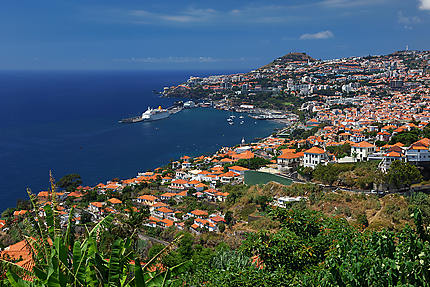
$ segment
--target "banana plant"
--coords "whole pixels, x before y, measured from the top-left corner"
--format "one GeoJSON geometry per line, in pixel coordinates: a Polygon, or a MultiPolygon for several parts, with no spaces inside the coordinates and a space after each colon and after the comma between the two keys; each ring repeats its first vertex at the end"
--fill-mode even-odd
{"type": "Polygon", "coordinates": [[[148,271],[158,258],[170,250],[180,237],[167,246],[143,266],[138,261],[134,261],[134,257],[131,240],[117,239],[112,246],[109,260],[104,259],[98,251],[97,245],[99,230],[111,226],[113,218],[110,214],[97,224],[93,228],[81,242],[75,241],[72,232],[73,208],[69,215],[69,221],[65,233],[61,234],[55,225],[54,212],[49,204],[44,207],[46,220],[44,224],[42,218],[38,218],[39,238],[26,238],[34,260],[34,266],[31,272],[15,264],[2,260],[8,269],[6,274],[8,283],[14,287],[46,286],[53,287],[86,286],[132,287],[136,286],[179,286],[181,283],[177,278],[184,269],[187,263],[163,270],[148,271]]]}

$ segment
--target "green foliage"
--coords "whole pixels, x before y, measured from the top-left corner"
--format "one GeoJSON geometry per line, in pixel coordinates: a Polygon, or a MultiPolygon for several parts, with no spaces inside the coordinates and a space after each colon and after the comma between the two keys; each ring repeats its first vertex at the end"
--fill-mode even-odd
{"type": "Polygon", "coordinates": [[[357,223],[362,226],[364,227],[368,227],[369,223],[367,217],[365,213],[362,213],[357,216],[357,223]]]}
{"type": "Polygon", "coordinates": [[[387,144],[387,142],[385,141],[381,141],[377,140],[376,142],[375,140],[375,144],[377,147],[381,147],[387,144]]]}
{"type": "Polygon", "coordinates": [[[253,157],[255,158],[247,159],[241,159],[236,162],[235,165],[241,166],[250,169],[255,170],[267,165],[271,163],[270,160],[265,159],[260,157],[253,157]]]}
{"type": "Polygon", "coordinates": [[[138,260],[133,264],[134,259],[132,247],[133,242],[130,238],[126,240],[116,239],[112,245],[110,254],[103,256],[98,249],[99,231],[110,226],[113,220],[113,216],[107,216],[94,226],[81,241],[76,241],[73,232],[73,208],[69,215],[69,221],[66,230],[58,229],[56,213],[50,205],[45,205],[44,210],[46,215],[44,219],[38,216],[35,222],[35,232],[32,237],[25,238],[30,249],[34,262],[33,273],[13,263],[1,259],[2,267],[7,269],[6,282],[15,287],[36,286],[56,286],[60,287],[73,286],[170,286],[179,283],[176,278],[183,264],[168,268],[164,271],[148,271],[148,267],[152,265],[157,258],[165,253],[169,246],[159,252],[142,267],[138,260]],[[105,260],[108,256],[110,261],[105,260]]]}
{"type": "Polygon", "coordinates": [[[427,286],[430,279],[430,274],[429,270],[430,264],[430,246],[428,241],[421,239],[419,233],[415,232],[409,227],[407,227],[397,234],[391,231],[357,233],[353,238],[341,238],[335,248],[331,249],[324,263],[324,268],[313,277],[314,282],[323,282],[322,286],[427,286]]]}
{"type": "Polygon", "coordinates": [[[350,155],[351,151],[351,147],[350,144],[342,144],[344,145],[334,146],[329,146],[325,149],[328,151],[331,153],[332,153],[338,158],[342,158],[350,155]]]}
{"type": "Polygon", "coordinates": [[[338,180],[338,177],[341,172],[349,171],[353,169],[354,168],[352,164],[334,164],[330,163],[326,165],[318,165],[313,172],[313,179],[320,181],[324,183],[331,184],[338,180]]]}
{"type": "Polygon", "coordinates": [[[58,181],[57,186],[61,188],[65,189],[70,192],[74,191],[78,186],[82,184],[81,176],[78,174],[70,174],[63,177],[58,181]]]}
{"type": "Polygon", "coordinates": [[[359,162],[351,164],[346,164],[330,163],[326,165],[318,165],[315,169],[312,174],[313,179],[329,185],[337,184],[349,187],[353,187],[363,189],[372,189],[374,183],[381,183],[383,178],[382,174],[379,169],[377,161],[373,161],[369,162],[359,162]]]}
{"type": "Polygon", "coordinates": [[[296,129],[291,132],[291,135],[292,139],[306,139],[311,136],[313,136],[318,132],[319,128],[320,127],[313,127],[315,128],[304,130],[306,129],[296,129]]]}
{"type": "Polygon", "coordinates": [[[255,203],[259,205],[260,205],[260,209],[262,212],[266,211],[268,204],[271,200],[271,198],[265,195],[260,195],[255,199],[255,203]]]}
{"type": "Polygon", "coordinates": [[[248,236],[238,251],[220,250],[209,260],[193,269],[192,276],[187,276],[187,281],[192,286],[348,286],[427,286],[430,279],[430,247],[428,234],[422,223],[421,211],[414,212],[416,230],[406,226],[401,232],[388,231],[362,232],[350,226],[346,221],[324,216],[320,213],[304,209],[274,209],[271,213],[272,217],[281,223],[279,231],[270,233],[262,231],[248,236]],[[251,262],[259,262],[257,266],[251,262]]]}
{"type": "Polygon", "coordinates": [[[224,185],[223,187],[223,191],[226,192],[230,193],[229,194],[227,197],[226,202],[228,206],[234,205],[248,190],[248,186],[244,185],[224,185]]]}
{"type": "Polygon", "coordinates": [[[412,129],[411,131],[407,131],[399,133],[394,135],[388,143],[392,145],[398,142],[400,142],[404,144],[405,146],[409,146],[413,143],[417,141],[421,138],[421,131],[417,129],[412,129]]]}
{"type": "Polygon", "coordinates": [[[397,188],[404,187],[408,187],[415,183],[420,182],[423,178],[418,168],[410,163],[398,161],[394,161],[390,166],[389,170],[387,171],[386,178],[386,182],[391,185],[397,188]]]}
{"type": "Polygon", "coordinates": [[[423,193],[419,192],[421,193],[416,193],[412,195],[408,198],[409,202],[409,204],[408,209],[410,214],[417,210],[417,209],[421,211],[423,223],[428,226],[429,224],[430,226],[430,196],[427,194],[423,193]]]}
{"type": "Polygon", "coordinates": [[[231,211],[227,211],[224,217],[225,220],[227,225],[231,226],[234,222],[233,213],[231,211]]]}

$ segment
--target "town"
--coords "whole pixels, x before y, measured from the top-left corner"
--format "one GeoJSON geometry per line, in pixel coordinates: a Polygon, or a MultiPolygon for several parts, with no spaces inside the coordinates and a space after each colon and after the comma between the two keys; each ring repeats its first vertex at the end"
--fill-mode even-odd
{"type": "MultiPolygon", "coordinates": [[[[224,207],[232,197],[230,190],[235,186],[247,186],[251,177],[257,173],[264,178],[257,184],[265,184],[270,181],[300,185],[314,184],[331,191],[339,189],[362,193],[377,193],[382,194],[429,189],[430,145],[430,52],[405,50],[384,56],[357,57],[331,60],[316,60],[302,53],[291,53],[249,73],[201,78],[192,76],[186,83],[164,89],[163,95],[192,99],[202,106],[248,113],[257,120],[275,120],[284,123],[285,127],[268,137],[255,142],[242,142],[233,147],[224,147],[210,155],[191,157],[186,155],[151,171],[139,172],[134,178],[113,180],[93,186],[83,186],[78,174],[59,181],[55,187],[32,195],[40,210],[35,210],[29,205],[12,209],[0,223],[2,231],[7,233],[12,222],[20,221],[30,213],[36,212],[42,217],[46,216],[43,205],[55,203],[63,227],[72,219],[77,225],[98,222],[109,214],[130,216],[134,213],[143,213],[142,222],[145,228],[186,230],[196,235],[209,232],[222,233],[227,227],[240,220],[224,207]],[[68,218],[72,206],[75,210],[74,218],[68,218]]],[[[283,207],[289,202],[307,200],[307,195],[288,197],[276,195],[265,199],[266,204],[283,207]]],[[[14,247],[9,247],[4,253],[14,256],[14,247]]],[[[24,267],[25,260],[17,263],[24,267]]]]}

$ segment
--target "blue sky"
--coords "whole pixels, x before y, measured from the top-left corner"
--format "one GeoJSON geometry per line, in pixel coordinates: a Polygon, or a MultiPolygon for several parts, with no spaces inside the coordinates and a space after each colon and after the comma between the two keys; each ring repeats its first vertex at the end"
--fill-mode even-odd
{"type": "Polygon", "coordinates": [[[242,1],[120,0],[42,0],[23,0],[19,1],[3,1],[0,11],[0,69],[163,69],[246,70],[258,67],[277,57],[292,51],[305,52],[316,58],[324,59],[348,56],[361,56],[371,54],[382,54],[404,49],[407,43],[411,49],[430,50],[430,0],[380,0],[242,1]]]}

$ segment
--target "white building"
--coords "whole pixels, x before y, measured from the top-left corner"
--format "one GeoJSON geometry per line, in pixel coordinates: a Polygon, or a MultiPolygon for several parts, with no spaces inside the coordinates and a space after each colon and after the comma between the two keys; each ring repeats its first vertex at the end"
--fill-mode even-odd
{"type": "Polygon", "coordinates": [[[367,161],[369,155],[374,153],[376,150],[376,146],[369,143],[365,141],[362,141],[351,146],[351,156],[355,158],[358,161],[367,161]]]}
{"type": "Polygon", "coordinates": [[[393,162],[397,160],[400,161],[404,161],[405,159],[401,153],[393,151],[389,152],[390,153],[385,154],[382,160],[379,165],[379,167],[383,172],[387,172],[393,162]]]}
{"type": "Polygon", "coordinates": [[[304,167],[309,167],[314,168],[319,164],[326,164],[328,161],[328,155],[323,149],[314,146],[310,149],[306,150],[304,153],[304,159],[303,163],[304,167]]]}

